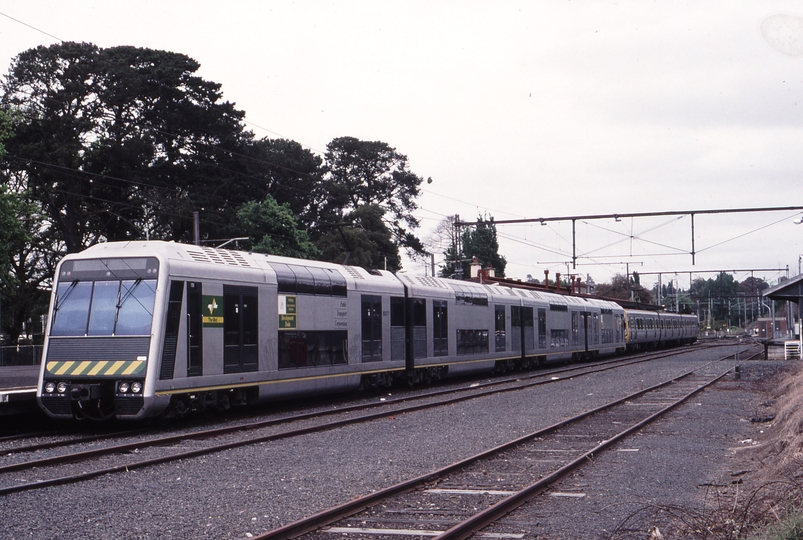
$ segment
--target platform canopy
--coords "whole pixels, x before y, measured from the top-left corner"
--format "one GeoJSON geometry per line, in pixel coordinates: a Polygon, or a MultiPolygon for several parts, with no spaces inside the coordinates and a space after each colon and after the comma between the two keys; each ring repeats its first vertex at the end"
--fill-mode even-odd
{"type": "Polygon", "coordinates": [[[763,296],[773,300],[790,301],[800,304],[803,297],[803,273],[763,291],[763,296]]]}

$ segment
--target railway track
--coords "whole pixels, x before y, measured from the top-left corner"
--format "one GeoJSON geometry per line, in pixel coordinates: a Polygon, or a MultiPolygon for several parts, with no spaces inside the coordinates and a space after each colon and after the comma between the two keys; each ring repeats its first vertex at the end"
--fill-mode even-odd
{"type": "Polygon", "coordinates": [[[546,493],[563,478],[650,423],[664,415],[731,372],[732,368],[723,371],[715,360],[701,367],[565,420],[434,471],[329,509],[255,537],[260,540],[292,538],[331,538],[339,535],[364,538],[433,537],[446,540],[467,538],[481,531],[492,538],[523,538],[523,534],[500,527],[488,532],[487,528],[520,506],[546,493]]]}
{"type": "MultiPolygon", "coordinates": [[[[12,462],[0,465],[0,478],[6,477],[0,490],[0,495],[81,481],[107,474],[133,470],[171,461],[190,458],[252,444],[287,438],[429,408],[443,406],[500,392],[514,391],[542,384],[556,383],[569,378],[624,367],[677,353],[664,351],[633,359],[617,360],[567,367],[484,383],[475,383],[467,387],[421,393],[405,397],[290,416],[159,437],[135,440],[119,444],[109,445],[26,461],[17,460],[20,454],[55,448],[71,441],[54,441],[17,448],[4,453],[14,453],[12,462]],[[76,474],[69,470],[74,462],[92,460],[96,463],[94,469],[76,474]],[[37,479],[22,482],[8,479],[8,473],[17,473],[26,471],[37,479]],[[262,432],[284,424],[299,426],[283,431],[262,432]],[[216,442],[212,440],[225,436],[238,438],[216,442]],[[335,416],[330,422],[320,422],[326,416],[335,416]],[[199,441],[213,441],[205,445],[199,441]],[[355,414],[367,410],[367,414],[355,414]]],[[[101,441],[102,437],[95,436],[77,441],[84,445],[101,441]]]]}
{"type": "MultiPolygon", "coordinates": [[[[64,429],[55,430],[48,432],[33,432],[4,437],[0,437],[0,456],[33,452],[41,450],[91,443],[100,440],[107,440],[142,434],[155,433],[165,431],[173,427],[177,429],[192,429],[203,422],[193,422],[188,425],[180,423],[159,427],[148,426],[135,429],[105,429],[101,427],[100,433],[94,432],[87,435],[75,435],[64,429]],[[23,444],[27,439],[51,439],[50,441],[23,444]],[[10,444],[21,440],[22,444],[10,444]]],[[[495,387],[523,381],[542,378],[546,376],[557,377],[575,376],[591,369],[588,373],[592,373],[621,365],[630,365],[671,356],[679,353],[678,348],[667,351],[658,351],[621,358],[616,358],[583,365],[571,365],[515,374],[511,376],[501,376],[489,381],[472,383],[471,388],[478,389],[495,387]]],[[[397,398],[387,403],[400,403],[406,400],[437,396],[466,391],[464,382],[456,384],[451,381],[445,388],[430,390],[414,390],[405,393],[408,397],[397,398]]],[[[373,402],[362,405],[343,405],[346,401],[341,399],[329,403],[331,411],[319,410],[313,414],[319,416],[350,410],[358,410],[378,406],[373,402]]],[[[250,411],[242,414],[242,418],[257,417],[263,413],[250,411]]],[[[308,418],[307,413],[289,417],[287,421],[308,418]]],[[[208,435],[214,435],[214,428],[210,428],[208,435]]],[[[227,433],[229,428],[225,428],[220,434],[227,433]]],[[[222,422],[230,422],[231,418],[227,418],[222,422]]]]}
{"type": "MultiPolygon", "coordinates": [[[[134,430],[128,428],[120,429],[110,428],[110,425],[90,424],[91,429],[87,429],[87,424],[77,423],[67,423],[50,430],[35,429],[41,424],[53,424],[50,419],[40,417],[29,421],[34,429],[30,431],[8,435],[0,435],[0,456],[12,453],[32,452],[37,450],[86,443],[105,438],[118,438],[126,436],[134,430]],[[58,440],[41,443],[28,443],[29,439],[58,438],[58,440]],[[81,434],[90,431],[88,435],[81,434]]],[[[479,383],[480,386],[501,385],[511,381],[541,376],[545,374],[559,374],[578,369],[577,365],[568,364],[568,367],[549,367],[527,372],[518,372],[511,376],[499,375],[490,382],[479,383]]],[[[643,361],[671,356],[684,349],[672,349],[641,353],[599,361],[594,361],[592,365],[601,366],[615,364],[620,362],[643,361]]],[[[140,433],[157,432],[172,429],[183,429],[193,425],[221,421],[213,416],[202,420],[192,419],[188,422],[177,421],[168,425],[151,425],[137,429],[140,433]]],[[[222,422],[229,422],[234,417],[248,418],[265,414],[258,409],[251,408],[246,410],[226,411],[226,418],[222,422]]],[[[711,343],[697,343],[693,348],[700,350],[731,344],[711,343]]],[[[353,401],[353,398],[337,398],[323,402],[340,404],[346,401],[353,401]]],[[[443,385],[448,387],[455,386],[454,381],[445,381],[443,385]]],[[[289,408],[294,406],[290,403],[283,406],[289,408]]],[[[439,391],[448,392],[448,389],[439,391]]]]}

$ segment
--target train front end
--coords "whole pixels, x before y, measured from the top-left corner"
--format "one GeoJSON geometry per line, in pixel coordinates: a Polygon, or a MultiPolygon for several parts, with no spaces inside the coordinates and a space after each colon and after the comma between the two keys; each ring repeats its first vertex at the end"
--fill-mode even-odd
{"type": "Polygon", "coordinates": [[[149,393],[147,375],[154,335],[153,329],[160,261],[154,256],[127,256],[124,250],[110,249],[108,243],[65,258],[59,265],[54,282],[37,396],[41,408],[51,417],[104,420],[116,417],[134,418],[147,416],[146,397],[149,393]]]}

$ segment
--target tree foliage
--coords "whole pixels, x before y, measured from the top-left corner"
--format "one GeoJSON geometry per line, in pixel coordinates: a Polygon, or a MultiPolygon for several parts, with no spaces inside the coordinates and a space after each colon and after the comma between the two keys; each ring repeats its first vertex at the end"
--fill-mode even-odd
{"type": "Polygon", "coordinates": [[[17,56],[0,84],[0,247],[0,274],[3,290],[3,326],[12,337],[22,334],[24,322],[32,319],[41,284],[46,284],[59,257],[102,241],[139,239],[192,240],[193,212],[199,211],[202,240],[250,236],[254,250],[298,257],[317,257],[375,268],[401,269],[399,249],[422,250],[423,246],[413,232],[421,178],[410,172],[407,157],[385,143],[345,137],[332,140],[323,158],[291,140],[257,138],[243,127],[244,113],[223,99],[220,85],[197,76],[199,63],[184,54],[127,46],[104,48],[88,43],[65,42],[24,51],[17,56]]]}
{"type": "Polygon", "coordinates": [[[622,274],[618,274],[614,276],[609,284],[596,284],[596,294],[602,297],[637,301],[643,303],[650,304],[655,301],[651,293],[631,278],[622,274]]]}
{"type": "Polygon", "coordinates": [[[497,276],[504,277],[507,262],[505,257],[499,254],[499,246],[496,227],[492,217],[488,220],[478,217],[474,228],[467,231],[463,239],[463,253],[471,258],[477,258],[483,267],[493,267],[497,276]]]}
{"type": "MultiPolygon", "coordinates": [[[[329,253],[339,255],[357,249],[357,245],[371,245],[383,251],[369,258],[376,260],[399,260],[399,247],[423,252],[423,245],[412,231],[420,225],[412,212],[418,208],[416,199],[420,194],[421,178],[410,171],[407,158],[386,143],[378,141],[364,141],[351,137],[339,137],[329,143],[325,154],[324,177],[316,198],[321,204],[317,228],[324,257],[329,260],[329,253]],[[338,249],[335,245],[339,237],[341,245],[338,249]],[[348,242],[349,236],[355,242],[348,242]]],[[[369,257],[352,255],[351,260],[367,260],[369,257]]]]}
{"type": "Polygon", "coordinates": [[[505,257],[499,254],[499,247],[496,228],[493,218],[485,219],[479,216],[474,227],[468,228],[461,233],[460,238],[462,246],[462,252],[458,254],[458,246],[453,242],[444,253],[445,262],[441,272],[441,276],[462,279],[470,277],[467,263],[476,257],[484,268],[493,267],[497,277],[504,277],[507,262],[505,257]],[[460,267],[456,264],[460,258],[460,267]]]}
{"type": "Polygon", "coordinates": [[[263,200],[268,194],[280,205],[286,205],[308,232],[314,230],[320,220],[320,214],[327,199],[321,188],[323,169],[323,159],[294,141],[285,139],[269,139],[265,138],[250,142],[248,150],[247,169],[248,183],[259,187],[259,193],[253,193],[253,200],[263,200]]]}
{"type": "Polygon", "coordinates": [[[12,131],[11,122],[8,113],[1,109],[0,110],[0,159],[6,154],[6,150],[4,142],[12,136],[12,131]]]}
{"type": "Polygon", "coordinates": [[[756,297],[762,294],[762,292],[771,286],[763,279],[750,276],[743,281],[738,283],[737,294],[746,297],[756,297]]]}
{"type": "Polygon", "coordinates": [[[359,266],[369,269],[385,269],[396,272],[402,268],[397,245],[393,243],[391,232],[384,220],[384,209],[376,205],[365,205],[349,213],[341,224],[335,229],[320,237],[316,245],[321,251],[323,260],[359,266]]]}
{"type": "Polygon", "coordinates": [[[279,205],[271,195],[267,195],[262,202],[252,201],[244,204],[237,212],[237,219],[242,231],[251,237],[253,251],[258,252],[291,257],[311,259],[319,256],[320,252],[310,240],[305,230],[299,228],[297,216],[290,210],[289,204],[279,205]]]}
{"type": "Polygon", "coordinates": [[[701,278],[696,279],[691,283],[690,290],[691,295],[697,299],[718,298],[732,298],[736,297],[739,286],[731,274],[724,272],[720,272],[715,278],[706,280],[701,278]]]}
{"type": "Polygon", "coordinates": [[[43,217],[36,202],[27,200],[23,194],[9,192],[4,186],[0,186],[0,290],[0,330],[7,335],[11,344],[15,344],[26,329],[31,332],[31,325],[38,326],[40,316],[46,311],[48,293],[43,286],[51,280],[58,257],[49,247],[50,225],[43,217]]]}
{"type": "Polygon", "coordinates": [[[9,144],[7,165],[12,177],[39,203],[69,253],[98,241],[153,237],[186,241],[192,229],[192,211],[202,207],[211,218],[205,227],[217,231],[227,226],[236,206],[246,201],[253,190],[237,171],[241,166],[235,156],[249,137],[241,126],[243,114],[230,103],[221,101],[220,85],[194,75],[200,64],[185,55],[126,46],[103,49],[89,43],[68,43],[36,48],[18,54],[2,86],[2,107],[13,111],[15,137],[9,144]]]}
{"type": "Polygon", "coordinates": [[[690,294],[693,300],[699,304],[708,315],[710,321],[727,321],[727,325],[731,326],[737,316],[739,304],[746,305],[748,301],[755,312],[756,317],[761,315],[761,308],[759,296],[769,285],[762,279],[751,277],[740,283],[729,273],[721,272],[714,278],[706,280],[701,278],[696,279],[691,283],[690,294]]]}

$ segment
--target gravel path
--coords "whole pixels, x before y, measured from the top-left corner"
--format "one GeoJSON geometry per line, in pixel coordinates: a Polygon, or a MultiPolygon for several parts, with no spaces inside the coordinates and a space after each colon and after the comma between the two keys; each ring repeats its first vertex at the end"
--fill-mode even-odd
{"type": "MultiPolygon", "coordinates": [[[[631,392],[633,387],[648,386],[727,352],[722,349],[697,351],[692,348],[682,357],[631,366],[624,375],[619,369],[517,392],[486,397],[435,410],[418,412],[314,435],[256,445],[209,456],[105,477],[77,484],[0,497],[0,517],[4,538],[247,538],[351,498],[421,474],[631,392]]],[[[557,506],[538,506],[535,514],[557,516],[539,537],[596,538],[614,530],[629,515],[648,502],[703,507],[706,490],[700,488],[702,480],[714,482],[728,473],[733,450],[761,426],[744,420],[754,416],[765,416],[754,384],[779,366],[765,362],[743,362],[742,379],[720,383],[715,391],[708,391],[668,420],[661,421],[638,436],[638,451],[609,453],[613,469],[596,464],[565,481],[588,485],[588,495],[581,500],[599,520],[565,520],[567,510],[577,517],[577,510],[558,506],[568,501],[549,500],[557,506]],[[580,521],[588,524],[586,534],[569,536],[580,521]]],[[[530,523],[523,508],[513,522],[530,523]]],[[[735,362],[721,362],[723,371],[735,362]]],[[[634,523],[633,528],[643,530],[644,523],[634,523]]]]}

